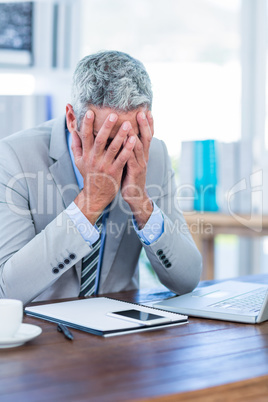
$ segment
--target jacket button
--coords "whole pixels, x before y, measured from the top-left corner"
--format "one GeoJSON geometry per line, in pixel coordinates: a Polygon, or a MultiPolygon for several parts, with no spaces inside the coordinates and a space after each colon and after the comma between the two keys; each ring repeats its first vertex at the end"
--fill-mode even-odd
{"type": "Polygon", "coordinates": [[[169,263],[169,260],[167,259],[166,258],[163,262],[165,265],[169,263]]]}
{"type": "Polygon", "coordinates": [[[69,255],[69,257],[72,261],[73,260],[76,258],[76,255],[72,253],[72,254],[69,255]]]}
{"type": "Polygon", "coordinates": [[[170,262],[167,264],[166,265],[167,268],[171,267],[172,264],[170,262]]]}
{"type": "Polygon", "coordinates": [[[58,274],[59,273],[59,269],[55,267],[52,269],[52,271],[54,274],[58,274]]]}
{"type": "Polygon", "coordinates": [[[67,257],[64,261],[64,262],[67,266],[70,262],[70,261],[67,257]]]}
{"type": "Polygon", "coordinates": [[[159,249],[156,254],[159,256],[163,254],[163,250],[161,249],[159,249]]]}
{"type": "Polygon", "coordinates": [[[64,263],[59,263],[58,266],[59,269],[63,269],[64,267],[64,263]]]}
{"type": "Polygon", "coordinates": [[[164,254],[160,256],[161,261],[162,260],[166,259],[166,256],[164,254]]]}

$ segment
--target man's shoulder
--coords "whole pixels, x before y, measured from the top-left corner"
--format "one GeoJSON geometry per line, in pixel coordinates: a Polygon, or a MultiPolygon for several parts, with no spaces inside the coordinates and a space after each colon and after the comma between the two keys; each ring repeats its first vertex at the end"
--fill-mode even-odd
{"type": "Polygon", "coordinates": [[[157,139],[158,138],[153,137],[150,147],[150,159],[161,158],[165,159],[168,155],[167,150],[165,143],[161,140],[157,139]]]}
{"type": "Polygon", "coordinates": [[[148,165],[147,170],[147,183],[148,185],[152,184],[156,184],[163,183],[165,176],[167,170],[170,165],[169,157],[165,143],[161,140],[153,138],[151,142],[150,148],[148,165]]]}

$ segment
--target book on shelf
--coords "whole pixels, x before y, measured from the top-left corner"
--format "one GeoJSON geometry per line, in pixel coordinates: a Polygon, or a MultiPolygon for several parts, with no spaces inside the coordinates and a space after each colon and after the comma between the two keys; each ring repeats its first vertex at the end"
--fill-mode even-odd
{"type": "Polygon", "coordinates": [[[229,213],[230,211],[237,212],[239,209],[239,195],[232,194],[231,190],[239,180],[240,142],[225,143],[211,139],[199,141],[187,141],[182,143],[179,171],[180,182],[179,193],[179,202],[182,212],[193,211],[205,211],[229,213]]]}
{"type": "Polygon", "coordinates": [[[182,211],[198,210],[199,211],[217,211],[218,209],[216,197],[217,175],[217,166],[215,140],[206,140],[202,141],[191,141],[182,143],[182,151],[180,165],[180,197],[179,204],[182,211]]]}

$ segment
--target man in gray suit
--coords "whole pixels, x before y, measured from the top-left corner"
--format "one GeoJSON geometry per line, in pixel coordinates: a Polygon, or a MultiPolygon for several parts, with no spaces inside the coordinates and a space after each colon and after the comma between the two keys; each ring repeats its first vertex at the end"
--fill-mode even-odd
{"type": "Polygon", "coordinates": [[[108,51],[85,57],[79,62],[73,77],[72,105],[67,104],[65,117],[49,121],[37,127],[13,135],[0,142],[0,297],[19,298],[26,304],[33,300],[43,300],[129,290],[138,288],[138,262],[142,246],[161,282],[171,290],[178,294],[191,291],[198,283],[201,271],[201,258],[177,205],[175,180],[166,148],[163,142],[153,138],[153,120],[151,112],[152,96],[150,79],[143,65],[128,55],[120,52],[108,51]]]}

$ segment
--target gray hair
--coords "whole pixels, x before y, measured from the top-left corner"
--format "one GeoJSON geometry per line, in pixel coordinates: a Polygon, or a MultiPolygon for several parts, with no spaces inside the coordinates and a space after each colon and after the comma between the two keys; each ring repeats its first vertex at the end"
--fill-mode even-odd
{"type": "Polygon", "coordinates": [[[84,57],[78,64],[73,76],[72,91],[72,104],[77,120],[79,128],[82,119],[88,109],[89,105],[100,107],[107,107],[122,112],[127,112],[138,108],[145,105],[150,111],[152,104],[152,95],[151,82],[149,76],[142,63],[125,53],[117,51],[105,51],[84,57]]]}

